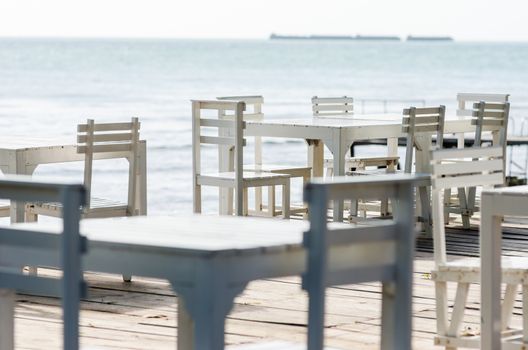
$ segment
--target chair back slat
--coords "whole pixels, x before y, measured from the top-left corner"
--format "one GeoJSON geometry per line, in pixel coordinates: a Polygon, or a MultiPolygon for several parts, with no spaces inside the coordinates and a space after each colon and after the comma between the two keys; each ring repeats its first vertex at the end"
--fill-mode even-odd
{"type": "Polygon", "coordinates": [[[313,116],[317,117],[321,117],[344,116],[353,116],[353,98],[345,96],[341,97],[321,97],[313,96],[312,99],[312,108],[313,116]]]}
{"type": "MultiPolygon", "coordinates": [[[[2,255],[0,262],[0,288],[15,290],[24,293],[30,292],[40,295],[62,296],[63,309],[63,348],[75,350],[79,348],[79,310],[80,298],[85,295],[86,285],[83,280],[81,257],[86,251],[86,240],[80,235],[79,226],[81,206],[85,204],[86,194],[82,185],[76,184],[63,184],[38,182],[19,177],[8,177],[0,180],[0,198],[15,201],[52,201],[61,203],[63,210],[63,223],[61,231],[57,233],[47,233],[38,231],[38,226],[34,230],[9,227],[0,227],[0,248],[2,255]],[[58,279],[50,277],[27,275],[18,267],[41,261],[48,262],[52,260],[62,269],[62,277],[58,279]]],[[[3,315],[5,321],[8,315],[3,315]]]]}
{"type": "Polygon", "coordinates": [[[115,158],[126,158],[129,163],[128,192],[127,211],[129,215],[137,215],[137,210],[135,206],[136,178],[138,171],[138,149],[140,126],[139,118],[132,118],[130,122],[112,123],[95,123],[93,119],[88,119],[86,124],[80,124],[77,128],[78,132],[77,137],[77,153],[85,155],[84,178],[84,183],[88,194],[86,206],[88,211],[90,208],[90,202],[92,182],[93,166],[94,155],[100,153],[106,153],[105,159],[109,159],[109,154],[115,153],[115,158]]]}
{"type": "Polygon", "coordinates": [[[472,106],[474,102],[484,101],[491,102],[496,102],[501,103],[508,102],[510,94],[501,94],[479,93],[458,93],[457,96],[458,108],[456,114],[458,116],[472,116],[472,106]]]}
{"type": "Polygon", "coordinates": [[[325,289],[329,286],[380,280],[383,284],[383,295],[384,311],[382,315],[382,348],[410,349],[411,343],[411,306],[414,239],[412,194],[414,186],[426,178],[422,175],[402,174],[394,175],[385,176],[341,178],[337,177],[330,180],[314,180],[305,188],[304,199],[308,203],[310,226],[309,231],[305,232],[303,244],[308,251],[307,262],[307,273],[303,275],[302,285],[309,295],[309,313],[308,350],[320,350],[324,348],[325,289]],[[354,226],[327,222],[328,202],[334,200],[375,198],[379,199],[381,195],[393,199],[393,220],[385,220],[381,222],[370,222],[366,225],[354,226]],[[388,293],[387,285],[394,286],[395,294],[388,293]]]}
{"type": "Polygon", "coordinates": [[[421,108],[411,107],[403,110],[402,127],[402,132],[407,135],[407,141],[405,165],[405,172],[410,173],[412,169],[414,149],[421,150],[421,146],[418,140],[418,137],[436,135],[436,145],[441,148],[443,144],[443,139],[445,116],[445,106],[442,105],[437,107],[425,107],[421,108]]]}

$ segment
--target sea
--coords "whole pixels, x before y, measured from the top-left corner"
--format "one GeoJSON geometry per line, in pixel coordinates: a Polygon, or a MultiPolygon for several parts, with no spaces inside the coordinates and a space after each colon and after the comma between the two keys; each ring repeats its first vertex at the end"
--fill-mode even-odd
{"type": "MultiPolygon", "coordinates": [[[[446,104],[448,116],[455,114],[457,92],[511,93],[511,113],[510,134],[528,134],[528,78],[528,43],[474,42],[404,42],[321,40],[229,40],[1,38],[0,46],[0,134],[25,136],[68,137],[75,143],[76,125],[92,118],[99,122],[123,121],[139,116],[141,123],[141,138],[147,140],[148,192],[148,214],[190,213],[192,209],[191,132],[191,99],[210,99],[218,96],[241,95],[263,95],[265,100],[264,111],[266,118],[305,118],[311,115],[311,96],[350,96],[355,98],[355,113],[401,113],[401,107],[446,104]]],[[[127,161],[96,161],[94,168],[93,195],[125,200],[127,184],[127,161]]],[[[306,163],[306,145],[301,141],[267,137],[264,141],[264,162],[302,165],[306,163]]],[[[34,177],[66,177],[82,180],[82,162],[38,166],[34,177]]],[[[509,152],[508,171],[526,176],[526,147],[517,147],[509,152]]],[[[213,213],[218,210],[218,190],[206,187],[203,191],[204,211],[213,213]]],[[[210,170],[216,167],[216,151],[206,148],[203,167],[210,170]]],[[[379,147],[358,148],[358,154],[379,154],[385,150],[379,147]]],[[[301,200],[301,184],[292,187],[294,200],[301,200]]],[[[252,162],[251,144],[246,153],[246,162],[252,162]]]]}

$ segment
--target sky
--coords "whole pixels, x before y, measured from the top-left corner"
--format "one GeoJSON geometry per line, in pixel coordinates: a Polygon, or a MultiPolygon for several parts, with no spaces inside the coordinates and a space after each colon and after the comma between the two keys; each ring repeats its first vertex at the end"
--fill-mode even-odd
{"type": "Polygon", "coordinates": [[[362,0],[328,0],[322,1],[304,0],[267,0],[263,1],[241,0],[197,0],[191,1],[161,0],[0,0],[0,36],[59,37],[150,37],[173,38],[266,38],[272,33],[301,35],[305,34],[340,35],[397,35],[403,37],[410,35],[449,35],[458,40],[489,41],[528,41],[528,1],[524,0],[362,0]]]}

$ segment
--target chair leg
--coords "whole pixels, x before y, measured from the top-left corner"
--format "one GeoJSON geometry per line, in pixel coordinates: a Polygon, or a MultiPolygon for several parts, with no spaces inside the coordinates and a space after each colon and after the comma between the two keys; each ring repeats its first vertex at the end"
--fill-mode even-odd
{"type": "Polygon", "coordinates": [[[243,189],[243,199],[242,201],[243,211],[242,215],[244,216],[247,216],[248,214],[248,189],[249,188],[245,187],[243,189]]]}
{"type": "Polygon", "coordinates": [[[451,196],[451,190],[450,188],[444,190],[444,224],[447,225],[449,224],[450,216],[449,208],[450,204],[451,196]]]}
{"type": "Polygon", "coordinates": [[[513,310],[517,292],[518,286],[517,284],[507,284],[502,305],[502,331],[506,330],[510,327],[513,310]]]}
{"type": "MultiPolygon", "coordinates": [[[[304,189],[310,180],[310,171],[304,176],[303,177],[303,192],[304,190],[304,189]]],[[[308,208],[307,203],[303,203],[303,207],[306,211],[303,214],[303,219],[307,219],[308,217],[308,208]]]]}
{"type": "MultiPolygon", "coordinates": [[[[28,213],[26,209],[25,216],[25,222],[37,222],[38,220],[38,214],[28,213]]],[[[36,266],[28,266],[28,271],[29,275],[37,276],[38,274],[38,267],[36,266]]]]}
{"type": "Polygon", "coordinates": [[[275,186],[268,186],[268,216],[273,217],[275,216],[276,207],[275,206],[275,186]]]}
{"type": "Polygon", "coordinates": [[[193,195],[193,212],[196,213],[201,213],[201,187],[200,185],[196,185],[194,186],[193,195]]]}
{"type": "Polygon", "coordinates": [[[431,222],[431,210],[429,194],[426,187],[420,187],[419,190],[421,206],[421,215],[423,219],[424,229],[426,233],[426,234],[430,235],[432,233],[431,222]]]}
{"type": "Polygon", "coordinates": [[[469,215],[467,213],[468,209],[468,205],[467,201],[466,192],[465,188],[458,188],[457,191],[459,199],[459,202],[462,220],[463,227],[468,230],[470,227],[469,215]]]}
{"type": "Polygon", "coordinates": [[[260,213],[261,211],[262,213],[262,187],[255,187],[255,210],[260,213]]]}
{"type": "Polygon", "coordinates": [[[524,284],[522,286],[522,305],[523,313],[522,317],[523,327],[523,343],[528,343],[528,285],[524,284]]]}
{"type": "Polygon", "coordinates": [[[288,178],[287,181],[283,183],[282,188],[282,208],[283,218],[285,219],[289,219],[290,217],[290,181],[288,178]]]}

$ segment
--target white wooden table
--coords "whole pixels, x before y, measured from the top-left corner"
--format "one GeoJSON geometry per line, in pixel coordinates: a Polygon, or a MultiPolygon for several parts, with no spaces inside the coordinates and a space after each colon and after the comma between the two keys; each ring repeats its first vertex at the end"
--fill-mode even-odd
{"type": "MultiPolygon", "coordinates": [[[[268,119],[261,121],[247,121],[245,135],[252,136],[294,138],[307,140],[310,147],[308,158],[308,163],[313,169],[313,177],[323,176],[324,149],[323,145],[327,146],[333,155],[334,165],[334,174],[337,176],[345,174],[345,156],[351,145],[356,141],[374,139],[387,139],[388,151],[388,156],[397,156],[398,137],[403,137],[401,122],[402,118],[400,114],[362,115],[357,114],[352,117],[342,118],[318,118],[310,117],[299,119],[268,119]]],[[[447,117],[445,121],[445,133],[461,133],[475,131],[475,126],[471,124],[471,117],[447,117]]],[[[417,155],[417,172],[429,173],[429,150],[425,149],[417,155]]],[[[334,220],[341,221],[343,217],[343,203],[335,202],[334,207],[334,220]]],[[[428,142],[422,142],[427,146],[428,142]]]]}
{"type": "MultiPolygon", "coordinates": [[[[68,138],[36,137],[30,137],[9,135],[0,137],[0,170],[5,174],[32,175],[38,165],[42,164],[59,163],[84,160],[84,154],[78,154],[77,151],[75,140],[68,138]]],[[[145,215],[147,210],[146,161],[146,141],[140,141],[139,152],[139,171],[137,185],[137,197],[136,199],[140,214],[145,215]]],[[[24,220],[24,206],[13,203],[11,206],[11,218],[12,222],[20,222],[24,220]]],[[[98,159],[115,158],[119,157],[119,152],[99,153],[94,155],[94,159],[98,159]]]]}
{"type": "MultiPolygon", "coordinates": [[[[528,186],[514,186],[487,190],[483,190],[481,196],[481,224],[480,228],[481,252],[481,349],[496,350],[501,348],[501,251],[502,235],[501,224],[503,216],[528,216],[528,186]]],[[[523,308],[526,308],[528,301],[528,289],[523,284],[523,308]]],[[[525,321],[523,328],[528,327],[525,321]]]]}
{"type": "MultiPolygon", "coordinates": [[[[308,222],[277,219],[222,216],[189,215],[177,217],[159,216],[142,216],[106,219],[86,219],[81,221],[81,233],[88,238],[88,250],[83,263],[83,270],[168,279],[179,296],[178,301],[178,349],[222,349],[224,342],[224,319],[232,307],[234,299],[251,280],[284,276],[299,275],[306,270],[306,255],[302,243],[303,233],[308,227],[308,222]]],[[[368,262],[370,258],[354,247],[331,248],[329,269],[336,266],[359,266],[368,262]]],[[[33,255],[21,247],[17,249],[0,249],[0,259],[14,266],[32,264],[26,258],[33,255]]],[[[49,232],[60,232],[56,222],[45,223],[17,223],[17,228],[28,228],[38,224],[40,229],[49,232]]],[[[58,261],[49,261],[50,266],[58,266],[58,261]]],[[[338,225],[344,224],[330,223],[331,227],[338,225]]]]}

